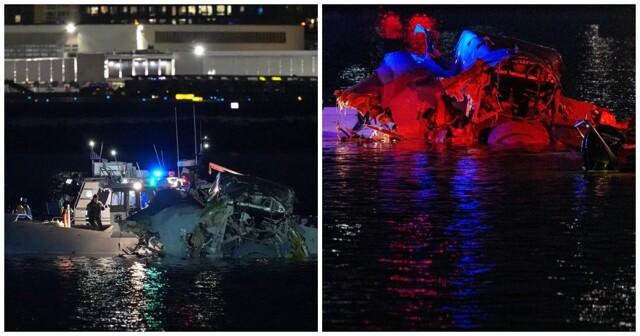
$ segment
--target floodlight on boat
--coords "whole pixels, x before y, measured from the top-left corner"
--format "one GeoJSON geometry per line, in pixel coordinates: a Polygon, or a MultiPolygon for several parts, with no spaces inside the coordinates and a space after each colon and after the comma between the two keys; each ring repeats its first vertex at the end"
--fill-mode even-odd
{"type": "Polygon", "coordinates": [[[135,182],[133,185],[134,190],[138,191],[139,190],[142,188],[142,184],[139,182],[135,182]]]}
{"type": "Polygon", "coordinates": [[[162,170],[155,170],[153,173],[154,176],[157,177],[162,177],[164,174],[162,170]]]}

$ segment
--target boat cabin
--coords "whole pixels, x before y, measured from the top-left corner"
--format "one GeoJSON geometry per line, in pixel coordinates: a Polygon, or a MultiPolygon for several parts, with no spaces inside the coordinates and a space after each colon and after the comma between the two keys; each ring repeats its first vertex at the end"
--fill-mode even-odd
{"type": "Polygon", "coordinates": [[[92,199],[94,195],[98,195],[99,201],[103,203],[106,209],[101,212],[101,219],[104,230],[112,225],[115,232],[119,231],[119,222],[148,206],[155,194],[155,187],[149,185],[145,182],[149,172],[139,170],[129,163],[119,162],[94,162],[94,177],[84,179],[75,206],[74,218],[72,226],[82,228],[90,228],[87,215],[87,206],[92,199]]]}

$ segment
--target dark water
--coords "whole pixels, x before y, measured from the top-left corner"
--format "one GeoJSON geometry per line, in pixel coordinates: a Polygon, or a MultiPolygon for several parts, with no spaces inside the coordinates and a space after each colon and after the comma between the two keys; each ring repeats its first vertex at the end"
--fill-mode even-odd
{"type": "Polygon", "coordinates": [[[53,257],[44,258],[26,257],[5,259],[5,311],[4,322],[6,331],[88,331],[92,330],[113,331],[190,331],[292,330],[317,331],[317,260],[300,262],[273,260],[231,261],[182,260],[174,259],[142,260],[117,258],[53,257]]]}
{"type": "Polygon", "coordinates": [[[457,329],[512,330],[635,330],[635,174],[609,174],[587,175],[580,170],[580,158],[573,152],[534,151],[521,149],[510,151],[493,150],[485,147],[469,148],[431,147],[409,143],[366,145],[325,142],[323,151],[323,330],[424,330],[457,329]]]}
{"type": "MultiPolygon", "coordinates": [[[[323,330],[636,330],[635,173],[584,174],[579,153],[548,148],[503,150],[484,147],[431,146],[419,143],[373,144],[338,143],[328,139],[322,145],[323,232],[323,330]]],[[[565,95],[609,107],[620,119],[635,116],[635,6],[391,6],[405,20],[415,13],[428,13],[442,20],[443,44],[454,45],[460,29],[477,26],[555,48],[562,54],[566,67],[562,80],[565,95]]],[[[348,88],[376,68],[385,52],[399,50],[375,37],[376,7],[323,6],[323,105],[333,105],[332,90],[348,88]]]]}

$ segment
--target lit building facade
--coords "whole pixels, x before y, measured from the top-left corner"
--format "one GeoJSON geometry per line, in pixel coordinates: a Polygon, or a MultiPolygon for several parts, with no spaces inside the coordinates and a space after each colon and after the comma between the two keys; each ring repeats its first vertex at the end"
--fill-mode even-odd
{"type": "Polygon", "coordinates": [[[31,14],[22,6],[5,6],[5,77],[18,83],[54,81],[62,82],[117,81],[133,76],[146,75],[240,75],[317,76],[317,50],[307,50],[309,32],[317,29],[316,19],[305,15],[314,14],[312,6],[171,5],[158,5],[58,6],[40,5],[31,14]]]}

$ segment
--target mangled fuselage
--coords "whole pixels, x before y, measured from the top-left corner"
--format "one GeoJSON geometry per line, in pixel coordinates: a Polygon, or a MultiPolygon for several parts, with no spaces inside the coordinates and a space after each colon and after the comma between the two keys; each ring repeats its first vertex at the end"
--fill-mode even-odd
{"type": "MultiPolygon", "coordinates": [[[[612,114],[605,108],[563,96],[560,80],[562,59],[556,50],[513,38],[464,30],[461,35],[454,51],[454,58],[451,63],[430,54],[419,55],[408,52],[394,52],[386,55],[374,75],[343,91],[335,91],[339,108],[355,108],[363,115],[376,111],[375,106],[391,109],[399,138],[425,139],[429,142],[438,143],[450,142],[466,144],[479,140],[491,144],[548,144],[552,142],[559,142],[571,147],[580,148],[580,139],[573,128],[577,121],[586,118],[596,125],[606,124],[625,129],[626,124],[617,122],[612,114]]],[[[368,115],[369,119],[375,124],[376,115],[368,115]]]]}
{"type": "Polygon", "coordinates": [[[197,254],[202,256],[238,258],[243,257],[283,257],[302,258],[317,253],[316,243],[317,229],[300,226],[299,219],[293,215],[294,192],[291,188],[255,177],[220,172],[209,192],[207,200],[203,202],[185,191],[174,189],[160,190],[149,207],[128,218],[122,229],[137,234],[141,239],[136,253],[145,254],[165,254],[175,256],[187,256],[197,254]]]}

